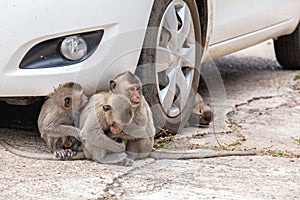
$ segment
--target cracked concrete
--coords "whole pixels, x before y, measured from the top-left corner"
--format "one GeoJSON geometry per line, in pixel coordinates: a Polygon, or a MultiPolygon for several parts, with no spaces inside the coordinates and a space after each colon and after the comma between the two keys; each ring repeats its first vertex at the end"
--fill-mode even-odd
{"type": "MultiPolygon", "coordinates": [[[[216,117],[216,123],[204,128],[186,127],[181,135],[176,135],[169,143],[164,144],[164,148],[178,151],[190,149],[197,151],[216,149],[240,150],[249,149],[256,149],[259,155],[250,157],[232,157],[196,160],[159,160],[147,159],[138,161],[131,167],[125,167],[99,164],[91,161],[42,161],[18,157],[0,148],[0,199],[130,199],[265,199],[299,199],[300,192],[300,79],[294,79],[300,71],[282,71],[274,58],[272,45],[269,41],[239,53],[219,59],[215,61],[225,87],[226,95],[220,96],[221,102],[215,99],[209,100],[209,94],[216,98],[222,94],[222,87],[216,87],[219,91],[208,91],[201,87],[201,92],[209,103],[215,103],[214,108],[221,110],[216,117]]],[[[28,131],[0,128],[0,139],[4,139],[21,149],[32,151],[47,152],[48,150],[36,131],[28,131]]],[[[206,71],[214,70],[211,63],[203,66],[203,74],[209,76],[204,78],[209,84],[212,77],[206,71]]]]}

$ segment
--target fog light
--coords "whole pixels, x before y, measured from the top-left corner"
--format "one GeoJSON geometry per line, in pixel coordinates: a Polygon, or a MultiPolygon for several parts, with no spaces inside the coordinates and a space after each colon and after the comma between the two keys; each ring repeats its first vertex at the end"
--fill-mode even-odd
{"type": "Polygon", "coordinates": [[[60,48],[61,48],[61,52],[64,57],[70,60],[79,60],[84,57],[87,53],[87,45],[85,41],[80,37],[76,36],[69,36],[71,37],[66,37],[63,41],[60,48]]]}

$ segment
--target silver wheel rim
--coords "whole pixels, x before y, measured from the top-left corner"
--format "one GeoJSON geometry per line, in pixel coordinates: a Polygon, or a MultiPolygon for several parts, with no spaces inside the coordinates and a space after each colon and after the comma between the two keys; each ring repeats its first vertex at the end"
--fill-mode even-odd
{"type": "Polygon", "coordinates": [[[192,87],[192,83],[195,71],[196,53],[196,46],[194,28],[190,9],[186,3],[182,0],[173,0],[168,6],[164,13],[159,27],[158,34],[156,57],[156,81],[159,99],[163,109],[166,114],[171,117],[174,117],[180,114],[184,108],[188,100],[192,87]]]}

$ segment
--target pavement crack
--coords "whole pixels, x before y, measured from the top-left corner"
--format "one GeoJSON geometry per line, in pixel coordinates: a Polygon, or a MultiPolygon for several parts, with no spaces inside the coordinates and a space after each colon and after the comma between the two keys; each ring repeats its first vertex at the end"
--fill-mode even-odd
{"type": "Polygon", "coordinates": [[[269,99],[278,97],[282,97],[284,95],[275,95],[271,96],[264,96],[254,97],[250,99],[245,102],[239,104],[235,104],[234,107],[237,109],[242,106],[247,105],[249,105],[251,102],[264,99],[269,99]]]}
{"type": "Polygon", "coordinates": [[[127,176],[131,173],[149,165],[153,164],[156,160],[154,159],[147,159],[148,161],[143,164],[135,166],[131,169],[124,173],[118,176],[113,179],[112,183],[107,184],[105,189],[104,190],[105,194],[104,198],[102,198],[100,199],[106,200],[110,200],[119,199],[119,197],[121,197],[125,195],[125,191],[122,188],[122,184],[120,180],[121,179],[127,176]]]}

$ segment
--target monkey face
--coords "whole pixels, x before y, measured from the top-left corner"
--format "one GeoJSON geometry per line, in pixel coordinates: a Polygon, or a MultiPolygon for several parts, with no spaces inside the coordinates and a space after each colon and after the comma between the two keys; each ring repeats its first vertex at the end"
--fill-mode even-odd
{"type": "Polygon", "coordinates": [[[133,86],[133,87],[128,88],[128,92],[129,98],[131,102],[133,105],[134,106],[138,106],[140,104],[141,98],[141,88],[137,86],[133,86]]]}
{"type": "Polygon", "coordinates": [[[115,122],[114,122],[110,125],[110,129],[111,133],[116,134],[121,134],[122,132],[122,126],[121,126],[115,122]]]}
{"type": "Polygon", "coordinates": [[[126,96],[129,99],[133,106],[135,108],[139,106],[141,101],[142,89],[142,84],[139,78],[135,75],[130,72],[124,72],[116,77],[115,79],[110,81],[110,89],[113,93],[118,94],[122,94],[126,96]]]}
{"type": "Polygon", "coordinates": [[[134,115],[134,111],[130,101],[123,95],[117,94],[113,94],[112,92],[110,101],[106,102],[108,103],[102,106],[105,115],[105,119],[108,125],[115,129],[114,132],[120,132],[122,128],[123,125],[128,125],[132,120],[134,115]]]}
{"type": "Polygon", "coordinates": [[[210,108],[211,107],[206,106],[202,106],[202,107],[197,106],[192,110],[192,114],[193,118],[197,119],[196,121],[198,122],[195,122],[200,124],[198,125],[208,125],[213,119],[213,113],[210,108]]]}

